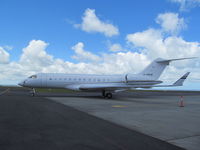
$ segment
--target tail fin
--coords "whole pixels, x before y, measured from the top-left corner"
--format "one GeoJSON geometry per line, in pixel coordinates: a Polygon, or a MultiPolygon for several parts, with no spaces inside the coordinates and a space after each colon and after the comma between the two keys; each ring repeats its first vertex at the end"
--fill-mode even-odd
{"type": "Polygon", "coordinates": [[[149,65],[140,73],[139,74],[139,75],[147,78],[151,80],[157,80],[159,78],[166,67],[171,61],[181,60],[188,59],[192,59],[196,57],[189,57],[191,58],[186,58],[172,59],[164,60],[166,59],[158,58],[156,59],[149,65]]]}

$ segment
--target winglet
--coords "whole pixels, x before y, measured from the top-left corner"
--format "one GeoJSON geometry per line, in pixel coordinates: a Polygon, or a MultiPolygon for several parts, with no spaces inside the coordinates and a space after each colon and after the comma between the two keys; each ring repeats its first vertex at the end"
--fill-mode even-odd
{"type": "Polygon", "coordinates": [[[182,86],[183,84],[183,83],[190,73],[191,72],[188,72],[185,74],[172,85],[175,86],[182,86]]]}

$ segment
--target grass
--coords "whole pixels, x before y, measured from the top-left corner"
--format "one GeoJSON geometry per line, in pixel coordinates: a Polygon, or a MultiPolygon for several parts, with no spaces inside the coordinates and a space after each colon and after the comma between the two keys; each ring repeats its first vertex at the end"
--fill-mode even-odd
{"type": "MultiPolygon", "coordinates": [[[[69,92],[67,93],[77,92],[75,91],[74,91],[66,89],[54,89],[40,88],[35,88],[35,91],[41,93],[64,93],[69,92]]],[[[0,86],[0,89],[6,90],[4,89],[17,90],[25,90],[30,91],[33,89],[24,87],[16,86],[0,86]]]]}
{"type": "Polygon", "coordinates": [[[54,89],[50,88],[52,89],[42,88],[37,88],[35,89],[37,93],[38,92],[44,93],[42,92],[49,93],[71,93],[76,92],[76,91],[65,89],[54,89]]]}

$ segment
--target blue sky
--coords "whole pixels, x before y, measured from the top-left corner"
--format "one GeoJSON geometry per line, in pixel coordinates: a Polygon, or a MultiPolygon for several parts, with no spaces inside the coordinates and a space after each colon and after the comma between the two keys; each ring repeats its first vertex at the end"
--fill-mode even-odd
{"type": "MultiPolygon", "coordinates": [[[[33,1],[19,0],[2,0],[0,3],[0,16],[1,20],[0,29],[0,45],[10,45],[14,47],[11,53],[11,59],[15,60],[19,59],[22,48],[26,46],[29,41],[33,39],[38,39],[46,41],[50,44],[47,50],[48,52],[56,57],[66,59],[70,59],[70,55],[74,52],[70,50],[71,46],[80,41],[89,43],[85,46],[92,51],[96,52],[101,51],[106,51],[107,48],[105,43],[107,40],[114,41],[125,44],[125,39],[126,34],[143,30],[149,27],[157,26],[154,20],[157,14],[167,12],[176,12],[179,10],[179,6],[166,0],[166,1],[157,0],[147,1],[139,0],[133,1],[129,0],[121,1],[116,1],[112,0],[108,1],[103,0],[99,1],[85,0],[84,1],[78,0],[37,0],[33,1]],[[80,23],[83,12],[88,8],[95,9],[98,15],[104,20],[108,20],[117,25],[120,31],[120,35],[116,37],[107,38],[100,34],[89,34],[76,29],[68,22],[80,23]]],[[[190,41],[199,41],[200,21],[199,17],[200,11],[199,7],[188,12],[181,12],[180,15],[185,16],[188,23],[188,29],[182,32],[181,35],[190,41]]]]}
{"type": "MultiPolygon", "coordinates": [[[[184,4],[173,0],[150,0],[152,1],[139,0],[131,1],[133,0],[116,1],[112,0],[108,1],[103,0],[99,1],[89,0],[36,0],[32,1],[22,0],[1,0],[0,3],[0,46],[9,54],[9,58],[8,62],[1,65],[3,67],[10,67],[12,63],[16,63],[18,66],[23,64],[22,60],[20,61],[23,54],[23,48],[26,48],[32,40],[40,40],[49,45],[44,48],[45,53],[54,58],[54,61],[58,59],[75,64],[86,63],[87,66],[88,61],[81,59],[79,54],[72,47],[81,41],[84,45],[84,51],[91,53],[92,57],[95,55],[104,59],[100,63],[106,60],[105,55],[111,55],[116,58],[120,51],[116,50],[115,52],[110,50],[113,44],[119,44],[121,49],[123,49],[122,53],[126,56],[129,51],[133,53],[140,53],[144,48],[148,50],[148,46],[139,44],[131,39],[127,40],[127,35],[147,31],[148,29],[165,30],[167,27],[162,27],[162,23],[158,23],[158,15],[161,14],[170,13],[177,14],[179,19],[184,19],[184,27],[180,27],[178,33],[174,33],[166,31],[161,33],[164,37],[163,40],[169,37],[180,37],[187,42],[196,42],[197,44],[196,49],[199,50],[200,28],[200,15],[199,1],[197,0],[186,1],[184,8],[180,7],[184,4]],[[85,31],[82,26],[84,14],[88,9],[93,10],[98,19],[103,22],[112,25],[118,29],[118,34],[110,36],[106,36],[105,33],[97,31],[85,31]],[[80,27],[75,27],[78,23],[80,27]],[[78,55],[79,59],[78,60],[76,55],[78,55]]],[[[31,65],[30,68],[23,71],[30,71],[27,74],[40,71],[44,72],[53,71],[48,69],[44,70],[45,67],[31,71],[31,65]]],[[[13,72],[18,76],[7,75],[13,78],[13,81],[8,81],[11,83],[20,77],[20,72],[13,72]]],[[[150,62],[152,54],[147,55],[146,62],[150,62]]],[[[2,76],[0,80],[7,81],[6,77],[2,76]]],[[[193,68],[194,63],[188,66],[188,68],[193,68]]],[[[89,72],[95,73],[95,69],[91,69],[89,72]]],[[[145,66],[147,63],[144,63],[140,66],[145,66]]],[[[197,73],[192,79],[196,79],[197,73]]],[[[129,70],[121,71],[123,72],[130,71],[131,67],[129,70]]],[[[196,64],[195,68],[199,68],[197,64],[196,64]]],[[[177,58],[181,56],[173,56],[177,58]]],[[[137,67],[134,71],[138,71],[137,67]]],[[[73,73],[73,69],[69,73],[73,73]]],[[[171,75],[175,72],[171,71],[171,75]]],[[[132,58],[128,58],[129,61],[132,58]]],[[[176,67],[180,69],[182,67],[176,67]]],[[[198,69],[194,70],[198,72],[198,69]]],[[[169,57],[173,55],[168,55],[169,57]]],[[[132,61],[128,63],[133,63],[132,61]]]]}

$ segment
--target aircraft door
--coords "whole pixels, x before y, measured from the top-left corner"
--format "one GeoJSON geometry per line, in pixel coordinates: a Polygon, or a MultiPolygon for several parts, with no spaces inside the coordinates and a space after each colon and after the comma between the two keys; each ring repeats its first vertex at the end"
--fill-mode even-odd
{"type": "Polygon", "coordinates": [[[46,74],[42,74],[42,87],[46,88],[47,86],[47,75],[46,74]]]}

